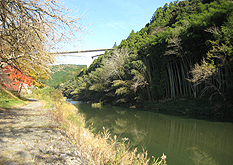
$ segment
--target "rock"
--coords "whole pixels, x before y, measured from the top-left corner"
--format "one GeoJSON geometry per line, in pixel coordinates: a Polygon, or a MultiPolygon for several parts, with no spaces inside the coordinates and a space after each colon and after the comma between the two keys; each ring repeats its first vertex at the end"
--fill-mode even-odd
{"type": "Polygon", "coordinates": [[[21,153],[20,151],[20,156],[25,159],[32,159],[33,158],[31,154],[30,153],[26,151],[22,151],[21,153]]]}
{"type": "Polygon", "coordinates": [[[68,155],[64,154],[60,154],[60,157],[66,157],[68,155]]]}
{"type": "Polygon", "coordinates": [[[37,155],[39,152],[40,151],[36,149],[32,149],[30,152],[30,153],[33,157],[37,155]]]}
{"type": "Polygon", "coordinates": [[[1,138],[0,141],[4,142],[4,143],[8,141],[8,138],[4,137],[5,138],[1,138]]]}
{"type": "Polygon", "coordinates": [[[5,165],[21,165],[17,162],[13,161],[9,161],[8,163],[7,161],[5,165]]]}
{"type": "Polygon", "coordinates": [[[45,154],[48,152],[42,148],[38,149],[41,150],[39,151],[45,154]]]}
{"type": "Polygon", "coordinates": [[[38,162],[38,165],[45,165],[45,163],[43,162],[38,162]]]}

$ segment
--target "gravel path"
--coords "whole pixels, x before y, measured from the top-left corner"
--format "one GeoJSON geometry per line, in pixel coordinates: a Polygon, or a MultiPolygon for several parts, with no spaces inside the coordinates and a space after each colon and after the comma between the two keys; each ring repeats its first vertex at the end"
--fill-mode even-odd
{"type": "Polygon", "coordinates": [[[75,145],[71,143],[69,139],[64,132],[57,128],[57,124],[53,121],[51,116],[47,112],[48,110],[43,109],[43,105],[41,101],[35,100],[31,100],[29,104],[19,108],[8,110],[3,111],[2,109],[0,112],[0,165],[39,165],[43,165],[56,164],[61,165],[66,164],[70,165],[75,164],[88,164],[88,162],[82,157],[81,153],[75,145]]]}

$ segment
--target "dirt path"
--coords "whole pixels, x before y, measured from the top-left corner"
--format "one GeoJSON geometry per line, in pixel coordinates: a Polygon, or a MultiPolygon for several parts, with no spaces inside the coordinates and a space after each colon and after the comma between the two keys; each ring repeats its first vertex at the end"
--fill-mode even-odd
{"type": "Polygon", "coordinates": [[[60,164],[58,165],[67,164],[89,164],[84,158],[83,160],[81,153],[75,145],[71,143],[69,139],[64,132],[57,128],[57,123],[53,121],[47,110],[43,109],[43,102],[36,100],[31,100],[29,104],[22,107],[4,111],[0,111],[0,164],[13,165],[37,165],[60,164]]]}

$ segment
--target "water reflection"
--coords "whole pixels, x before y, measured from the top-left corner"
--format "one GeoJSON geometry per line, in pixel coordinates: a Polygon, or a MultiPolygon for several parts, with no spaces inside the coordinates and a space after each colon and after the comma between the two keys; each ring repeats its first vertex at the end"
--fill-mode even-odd
{"type": "Polygon", "coordinates": [[[201,150],[197,147],[193,147],[189,149],[187,149],[191,151],[190,154],[190,158],[191,158],[193,162],[195,162],[196,165],[217,165],[216,161],[210,156],[206,153],[201,150]]]}
{"type": "Polygon", "coordinates": [[[126,137],[131,140],[131,145],[141,150],[143,149],[148,150],[150,156],[160,157],[163,152],[167,155],[167,163],[172,165],[179,164],[193,164],[197,165],[210,164],[231,164],[233,161],[232,157],[233,151],[233,123],[220,123],[192,119],[149,112],[139,111],[117,107],[105,107],[101,109],[93,108],[87,104],[75,104],[86,119],[86,125],[88,126],[93,123],[93,131],[97,132],[102,130],[103,126],[109,129],[112,135],[117,135],[119,139],[126,137]]]}

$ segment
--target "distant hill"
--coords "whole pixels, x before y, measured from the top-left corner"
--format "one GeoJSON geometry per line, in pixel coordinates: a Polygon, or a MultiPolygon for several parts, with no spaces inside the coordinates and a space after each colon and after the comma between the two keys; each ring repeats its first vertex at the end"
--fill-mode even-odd
{"type": "Polygon", "coordinates": [[[56,88],[61,84],[69,80],[70,79],[74,78],[79,74],[82,69],[86,67],[86,65],[80,65],[66,64],[62,64],[60,65],[52,65],[51,68],[51,72],[50,79],[45,82],[46,85],[52,87],[56,88]]]}

